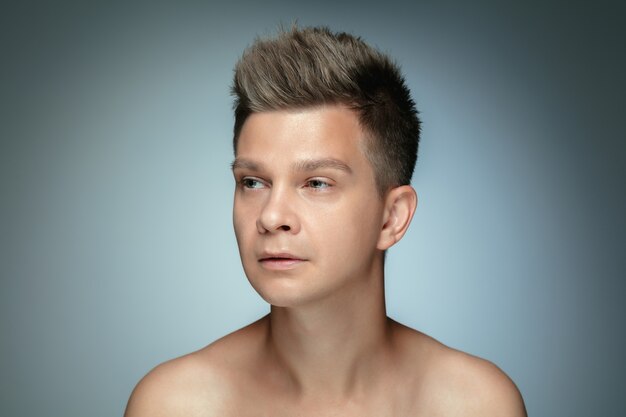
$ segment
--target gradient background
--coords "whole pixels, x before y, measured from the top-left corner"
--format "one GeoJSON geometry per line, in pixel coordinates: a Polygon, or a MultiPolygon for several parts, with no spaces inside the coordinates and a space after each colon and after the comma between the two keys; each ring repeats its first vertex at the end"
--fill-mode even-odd
{"type": "Polygon", "coordinates": [[[400,61],[423,118],[423,139],[414,183],[421,200],[410,232],[389,254],[387,287],[389,314],[397,320],[428,333],[444,343],[494,361],[518,383],[531,416],[626,416],[625,254],[626,172],[624,7],[608,2],[514,2],[266,2],[114,4],[114,2],[5,2],[0,17],[2,64],[0,68],[0,228],[0,416],[120,416],[134,384],[156,364],[199,348],[263,315],[269,309],[249,286],[241,269],[231,224],[231,100],[228,90],[235,61],[256,35],[271,34],[279,23],[324,24],[359,35],[400,61]]]}

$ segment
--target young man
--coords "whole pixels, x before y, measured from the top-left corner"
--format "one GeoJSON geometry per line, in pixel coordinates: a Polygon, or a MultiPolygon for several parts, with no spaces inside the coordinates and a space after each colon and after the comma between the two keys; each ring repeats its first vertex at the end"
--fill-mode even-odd
{"type": "Polygon", "coordinates": [[[351,35],[333,33],[322,27],[281,32],[276,39],[258,40],[245,52],[236,68],[233,90],[236,97],[233,171],[236,183],[234,202],[234,226],[244,271],[253,287],[272,307],[268,315],[194,353],[158,366],[140,382],[129,400],[126,417],[187,416],[452,416],[509,417],[526,415],[522,399],[513,382],[493,364],[449,348],[423,334],[386,317],[384,294],[384,252],[401,239],[407,230],[418,201],[410,182],[416,159],[420,124],[415,106],[398,68],[386,57],[351,35]]]}

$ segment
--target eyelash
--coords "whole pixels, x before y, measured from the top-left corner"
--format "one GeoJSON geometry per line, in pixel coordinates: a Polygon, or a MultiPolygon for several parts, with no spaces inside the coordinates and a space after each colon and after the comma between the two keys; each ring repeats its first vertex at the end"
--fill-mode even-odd
{"type": "Polygon", "coordinates": [[[257,183],[261,185],[262,186],[264,186],[264,183],[260,180],[255,178],[245,177],[239,181],[239,182],[243,188],[250,189],[257,189],[262,187],[255,187],[251,186],[251,183],[257,183]]]}
{"type": "Polygon", "coordinates": [[[311,179],[307,181],[306,182],[307,187],[316,190],[329,189],[332,185],[326,181],[319,179],[311,179]],[[321,185],[323,186],[314,187],[310,185],[313,183],[320,183],[317,185],[321,185]]]}

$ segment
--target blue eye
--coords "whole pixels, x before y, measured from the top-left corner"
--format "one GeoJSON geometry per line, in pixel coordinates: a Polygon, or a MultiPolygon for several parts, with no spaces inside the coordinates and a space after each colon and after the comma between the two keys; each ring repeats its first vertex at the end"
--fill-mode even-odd
{"type": "Polygon", "coordinates": [[[242,178],[241,183],[244,188],[255,189],[263,188],[263,186],[264,186],[262,182],[256,179],[252,178],[242,178]]]}
{"type": "Polygon", "coordinates": [[[322,189],[330,187],[330,186],[331,185],[324,181],[316,179],[312,179],[314,180],[309,180],[307,183],[308,187],[315,189],[322,189]]]}

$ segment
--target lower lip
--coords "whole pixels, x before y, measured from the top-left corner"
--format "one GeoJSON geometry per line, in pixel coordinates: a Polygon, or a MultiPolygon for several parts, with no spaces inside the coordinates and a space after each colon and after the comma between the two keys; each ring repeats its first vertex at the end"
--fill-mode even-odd
{"type": "Polygon", "coordinates": [[[287,270],[295,268],[300,265],[306,261],[299,259],[264,259],[259,261],[262,266],[267,269],[274,270],[287,270]]]}

